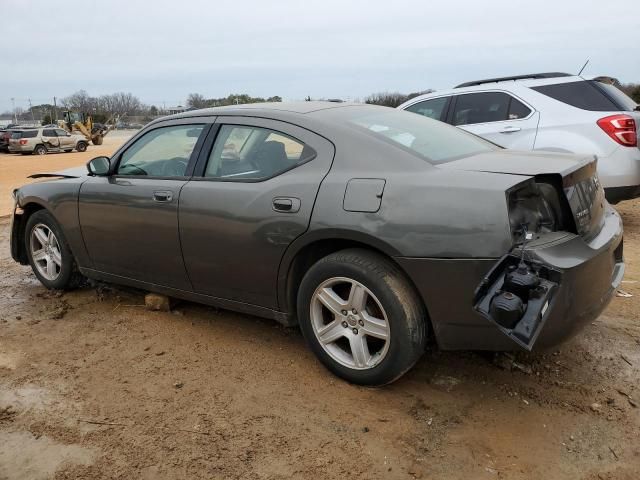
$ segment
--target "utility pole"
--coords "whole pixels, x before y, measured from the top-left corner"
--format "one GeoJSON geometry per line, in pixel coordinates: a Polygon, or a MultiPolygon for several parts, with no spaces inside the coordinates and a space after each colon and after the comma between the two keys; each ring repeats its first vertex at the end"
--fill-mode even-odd
{"type": "Polygon", "coordinates": [[[32,118],[32,122],[34,125],[35,127],[35,119],[32,104],[30,97],[28,100],[29,104],[29,106],[32,118]]]}
{"type": "Polygon", "coordinates": [[[55,121],[52,123],[57,123],[57,111],[56,98],[54,95],[53,100],[54,109],[55,121]]]}
{"type": "Polygon", "coordinates": [[[11,99],[13,107],[14,121],[15,125],[16,124],[18,123],[17,118],[15,103],[15,99],[13,96],[11,99]]]}

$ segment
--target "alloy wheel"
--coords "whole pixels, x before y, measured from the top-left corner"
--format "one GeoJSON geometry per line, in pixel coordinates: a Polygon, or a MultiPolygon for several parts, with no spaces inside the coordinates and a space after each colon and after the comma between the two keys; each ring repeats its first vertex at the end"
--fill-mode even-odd
{"type": "Polygon", "coordinates": [[[62,263],[62,256],[60,246],[57,238],[51,228],[44,224],[38,223],[32,228],[30,236],[30,243],[31,255],[34,264],[40,274],[46,279],[50,281],[56,280],[61,273],[62,263]]]}
{"type": "Polygon", "coordinates": [[[388,351],[390,342],[390,327],[386,312],[377,297],[365,286],[356,280],[344,277],[334,277],[323,282],[315,291],[312,297],[310,308],[311,324],[316,337],[325,352],[335,361],[349,368],[361,370],[373,368],[383,360],[388,351]]]}

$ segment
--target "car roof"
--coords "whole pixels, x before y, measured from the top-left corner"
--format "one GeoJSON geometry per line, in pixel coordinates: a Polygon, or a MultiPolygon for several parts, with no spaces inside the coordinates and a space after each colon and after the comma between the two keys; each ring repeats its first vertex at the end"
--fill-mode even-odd
{"type": "Polygon", "coordinates": [[[554,76],[550,73],[549,76],[539,77],[534,78],[528,75],[509,77],[504,77],[482,81],[468,82],[457,87],[448,89],[439,90],[412,98],[398,107],[401,109],[422,100],[439,97],[481,91],[502,90],[516,92],[523,87],[528,88],[553,84],[568,83],[580,81],[587,81],[591,79],[580,76],[564,74],[560,76],[554,76]],[[463,86],[468,84],[470,86],[463,86]]]}

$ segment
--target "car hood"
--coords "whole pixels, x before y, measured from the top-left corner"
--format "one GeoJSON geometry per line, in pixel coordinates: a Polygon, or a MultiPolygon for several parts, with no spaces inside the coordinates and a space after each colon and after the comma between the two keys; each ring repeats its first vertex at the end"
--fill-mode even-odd
{"type": "Polygon", "coordinates": [[[29,176],[28,178],[53,178],[57,177],[62,178],[78,178],[88,176],[88,171],[85,165],[79,167],[75,167],[55,172],[41,173],[37,173],[29,176]]]}
{"type": "Polygon", "coordinates": [[[575,171],[592,162],[598,158],[593,155],[578,155],[553,152],[523,152],[511,150],[498,150],[467,157],[437,165],[438,168],[447,169],[508,174],[532,176],[543,174],[559,174],[563,176],[575,171]]]}

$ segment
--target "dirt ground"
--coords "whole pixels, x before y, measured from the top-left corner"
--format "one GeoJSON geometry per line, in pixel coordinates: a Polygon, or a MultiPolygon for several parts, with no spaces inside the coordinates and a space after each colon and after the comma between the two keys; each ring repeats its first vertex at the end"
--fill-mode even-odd
{"type": "MultiPolygon", "coordinates": [[[[64,294],[47,292],[28,269],[11,262],[7,246],[8,220],[0,220],[0,386],[0,479],[205,479],[350,478],[375,479],[638,479],[640,462],[640,202],[627,202],[619,207],[625,222],[627,272],[622,288],[635,296],[614,298],[606,313],[570,342],[550,352],[515,355],[429,351],[413,370],[390,387],[375,389],[352,386],[327,373],[306,348],[300,333],[268,321],[189,303],[181,303],[170,313],[151,313],[142,308],[144,292],[99,285],[64,294]]],[[[36,161],[56,162],[54,155],[36,161]]]]}
{"type": "Polygon", "coordinates": [[[90,145],[85,152],[58,153],[48,154],[44,156],[0,153],[0,217],[9,214],[13,205],[11,194],[13,189],[34,180],[26,178],[30,175],[35,173],[54,172],[84,164],[92,158],[102,155],[110,156],[116,149],[136,132],[131,130],[111,131],[104,139],[103,145],[98,146],[90,145]]]}

